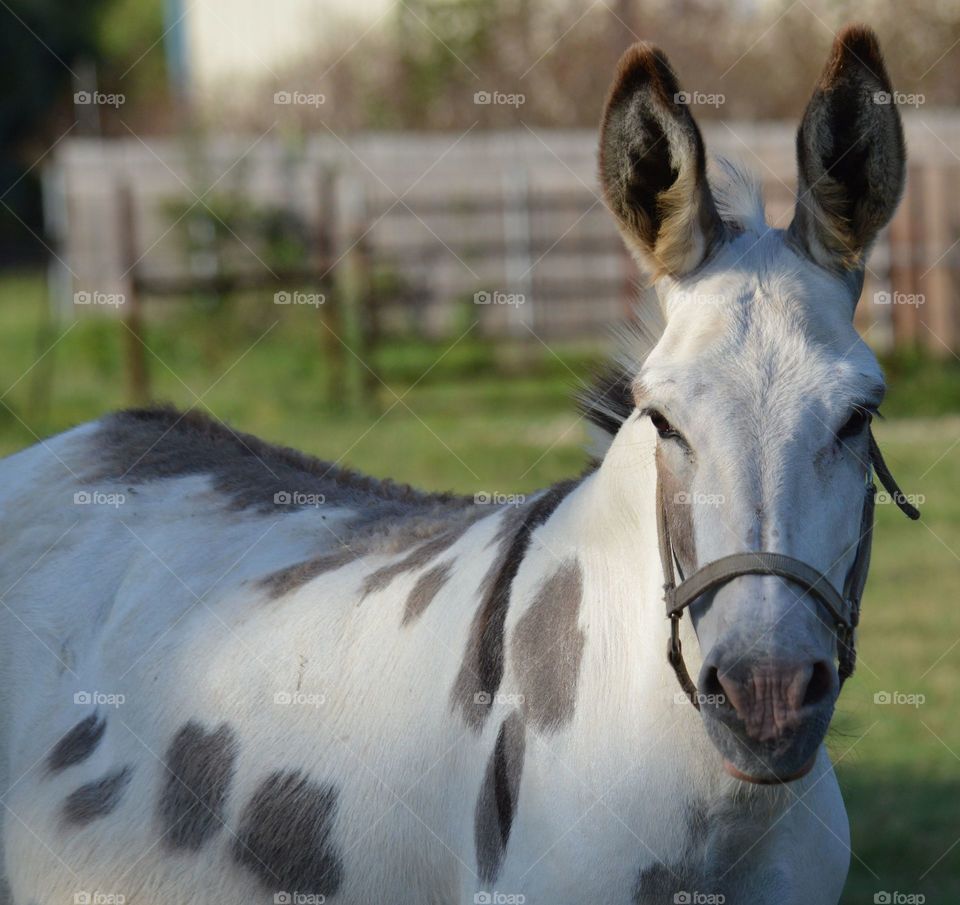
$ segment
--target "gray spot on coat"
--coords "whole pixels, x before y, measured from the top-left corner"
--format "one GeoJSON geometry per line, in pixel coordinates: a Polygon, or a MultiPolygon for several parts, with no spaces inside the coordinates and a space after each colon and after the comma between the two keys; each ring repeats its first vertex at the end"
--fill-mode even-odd
{"type": "Polygon", "coordinates": [[[685,871],[682,864],[669,866],[664,863],[658,862],[645,868],[640,872],[634,893],[634,902],[639,905],[672,905],[679,901],[688,901],[679,897],[682,892],[690,896],[694,892],[706,895],[706,891],[700,890],[698,881],[685,871]]]}
{"type": "MultiPolygon", "coordinates": [[[[523,509],[522,519],[506,545],[502,544],[493,564],[481,584],[481,601],[472,623],[462,665],[451,691],[451,708],[459,709],[465,722],[477,731],[481,730],[503,677],[504,661],[504,626],[509,607],[512,584],[531,542],[534,531],[546,522],[579,481],[575,479],[556,484],[523,509]]],[[[507,518],[503,527],[513,527],[513,519],[507,518]]]]}
{"type": "Polygon", "coordinates": [[[438,565],[421,575],[407,597],[402,625],[406,626],[417,620],[429,606],[437,594],[449,579],[452,569],[452,562],[445,562],[438,565]]]}
{"type": "Polygon", "coordinates": [[[339,529],[340,546],[299,563],[280,569],[263,579],[262,585],[270,596],[275,599],[296,590],[321,575],[338,569],[366,556],[400,554],[414,548],[410,554],[397,562],[388,564],[364,577],[363,594],[382,589],[395,576],[421,567],[453,544],[476,522],[489,514],[480,506],[456,509],[445,505],[403,515],[395,513],[381,521],[373,519],[368,512],[339,529]]]}
{"type": "Polygon", "coordinates": [[[496,882],[506,851],[517,804],[525,753],[525,724],[519,712],[515,711],[503,721],[482,783],[475,812],[475,840],[479,879],[486,884],[496,882]]]}
{"type": "Polygon", "coordinates": [[[342,546],[330,552],[324,553],[309,560],[278,570],[264,578],[261,585],[273,599],[287,595],[325,573],[335,571],[353,562],[362,555],[359,548],[355,549],[349,546],[342,546]]]}
{"type": "Polygon", "coordinates": [[[385,589],[393,579],[401,574],[421,568],[445,551],[459,540],[472,524],[472,520],[453,527],[414,549],[405,557],[398,561],[379,568],[364,579],[363,594],[365,595],[385,589]]]}
{"type": "Polygon", "coordinates": [[[89,757],[97,747],[103,736],[106,726],[106,720],[95,712],[82,720],[60,738],[47,759],[48,769],[52,772],[57,772],[79,763],[89,757]]]}
{"type": "Polygon", "coordinates": [[[171,742],[165,757],[166,781],[158,802],[158,811],[162,825],[164,843],[168,848],[196,850],[220,829],[224,822],[224,809],[234,772],[237,750],[235,735],[227,724],[222,724],[215,730],[207,732],[201,724],[191,721],[184,725],[171,742]]]}
{"type": "Polygon", "coordinates": [[[681,839],[672,843],[670,859],[664,858],[639,870],[633,896],[634,905],[675,905],[678,893],[686,893],[689,902],[694,895],[715,897],[716,901],[736,902],[781,901],[788,899],[792,888],[790,876],[778,866],[759,863],[745,856],[783,816],[778,797],[755,798],[746,809],[743,801],[732,799],[715,803],[708,809],[705,803],[694,803],[687,806],[681,839]]]}
{"type": "Polygon", "coordinates": [[[677,894],[684,893],[691,897],[695,893],[706,895],[717,892],[714,878],[709,876],[705,865],[707,833],[706,810],[701,806],[689,808],[686,815],[684,837],[680,850],[672,861],[660,860],[640,870],[634,892],[634,902],[638,905],[675,905],[677,894]]]}
{"type": "Polygon", "coordinates": [[[569,559],[564,561],[544,583],[517,625],[512,639],[511,658],[523,699],[524,714],[541,732],[552,732],[558,730],[571,719],[575,708],[577,688],[585,637],[578,624],[583,588],[582,570],[577,559],[569,559]]]}
{"type": "Polygon", "coordinates": [[[63,808],[63,815],[66,822],[72,825],[81,825],[110,814],[119,804],[132,776],[132,766],[125,766],[82,786],[66,797],[63,808]]]}
{"type": "Polygon", "coordinates": [[[342,858],[333,838],[333,828],[338,806],[338,792],[332,785],[314,783],[299,771],[279,770],[269,775],[259,786],[243,811],[233,849],[234,858],[254,873],[271,890],[330,896],[335,894],[341,885],[343,872],[342,858]]]}

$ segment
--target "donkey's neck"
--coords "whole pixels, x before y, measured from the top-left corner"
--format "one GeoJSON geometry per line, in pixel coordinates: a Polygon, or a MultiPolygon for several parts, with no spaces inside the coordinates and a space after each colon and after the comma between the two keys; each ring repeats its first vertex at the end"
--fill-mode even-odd
{"type": "MultiPolygon", "coordinates": [[[[660,722],[666,713],[670,719],[678,718],[703,732],[695,712],[683,695],[665,655],[670,626],[663,608],[663,582],[656,517],[657,483],[654,437],[646,425],[632,418],[617,435],[600,466],[575,489],[543,530],[540,547],[545,569],[569,547],[583,569],[583,593],[579,623],[587,638],[583,667],[583,681],[599,693],[604,683],[617,690],[615,694],[636,694],[636,720],[646,723],[646,715],[660,722]]],[[[684,641],[694,671],[698,666],[696,638],[686,625],[684,641]]]]}
{"type": "MultiPolygon", "coordinates": [[[[557,741],[566,752],[567,766],[594,780],[596,789],[643,766],[643,781],[622,790],[624,813],[645,814],[651,806],[727,808],[745,797],[761,805],[764,819],[788,804],[793,795],[778,787],[759,786],[743,787],[724,772],[722,758],[710,740],[699,714],[683,693],[666,656],[670,628],[663,604],[663,579],[656,516],[657,494],[656,443],[651,430],[634,418],[618,434],[599,468],[585,478],[536,532],[530,550],[532,568],[519,572],[508,630],[515,648],[522,621],[537,605],[536,589],[549,587],[549,579],[574,558],[582,569],[582,593],[577,624],[584,640],[577,684],[575,714],[565,727],[568,743],[557,741]]],[[[701,661],[696,637],[688,621],[680,630],[691,675],[697,675],[701,661]]],[[[565,646],[549,639],[545,621],[542,645],[565,646]]],[[[548,601],[558,615],[564,608],[559,600],[548,601]]],[[[549,650],[541,655],[540,664],[552,658],[549,650]]]]}

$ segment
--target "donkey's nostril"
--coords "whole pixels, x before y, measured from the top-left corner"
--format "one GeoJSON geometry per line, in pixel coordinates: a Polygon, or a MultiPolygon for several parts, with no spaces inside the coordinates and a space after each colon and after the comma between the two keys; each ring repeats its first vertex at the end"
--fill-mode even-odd
{"type": "Polygon", "coordinates": [[[802,701],[802,707],[812,707],[819,704],[832,695],[834,690],[833,671],[832,665],[823,660],[814,662],[810,679],[802,701]]]}
{"type": "Polygon", "coordinates": [[[700,691],[702,695],[711,697],[716,700],[723,700],[725,696],[724,688],[719,677],[718,669],[714,666],[707,665],[704,669],[700,679],[700,691]]]}

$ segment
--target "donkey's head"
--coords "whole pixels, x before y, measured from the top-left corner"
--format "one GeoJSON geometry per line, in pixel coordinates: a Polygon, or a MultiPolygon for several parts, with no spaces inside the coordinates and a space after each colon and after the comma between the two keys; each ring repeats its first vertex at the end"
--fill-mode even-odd
{"type": "MultiPolygon", "coordinates": [[[[759,551],[783,554],[811,565],[842,592],[857,551],[869,464],[869,421],[884,396],[883,373],[852,324],[869,246],[895,210],[904,183],[905,155],[901,125],[876,37],[864,27],[848,27],[838,37],[797,133],[799,191],[794,220],[786,231],[767,227],[759,194],[735,170],[727,175],[730,186],[716,197],[707,181],[704,143],[665,55],[651,46],[635,44],[622,58],[603,116],[600,161],[602,187],[632,253],[653,277],[666,319],[665,330],[630,385],[641,418],[628,419],[624,431],[656,430],[658,477],[673,551],[682,576],[730,554],[759,551]]],[[[698,599],[691,609],[703,662],[697,682],[705,725],[732,774],[758,781],[794,778],[806,771],[824,737],[838,693],[837,638],[832,620],[802,585],[772,575],[740,575],[698,599]]]]}

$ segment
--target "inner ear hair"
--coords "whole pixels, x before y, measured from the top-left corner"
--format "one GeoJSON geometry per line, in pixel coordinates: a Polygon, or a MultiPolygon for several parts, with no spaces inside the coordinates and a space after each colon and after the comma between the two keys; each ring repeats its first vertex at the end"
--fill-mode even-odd
{"type": "Polygon", "coordinates": [[[850,25],[837,35],[827,62],[800,125],[796,139],[799,189],[795,217],[788,233],[807,255],[823,266],[842,272],[861,270],[876,234],[892,217],[903,191],[906,155],[902,127],[877,37],[866,25],[850,25]]]}
{"type": "Polygon", "coordinates": [[[623,53],[606,103],[601,126],[599,162],[600,180],[607,204],[618,219],[624,239],[646,270],[656,277],[666,274],[681,276],[700,264],[724,231],[706,177],[706,155],[703,140],[664,52],[646,43],[636,43],[623,53]]]}

